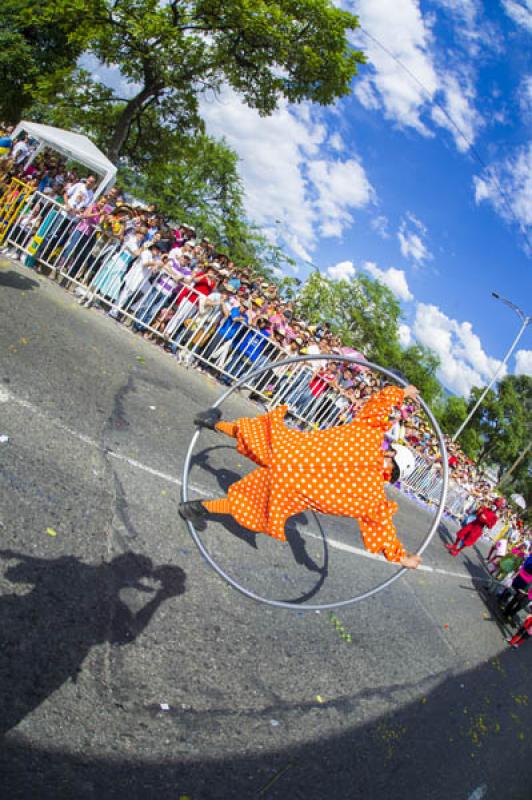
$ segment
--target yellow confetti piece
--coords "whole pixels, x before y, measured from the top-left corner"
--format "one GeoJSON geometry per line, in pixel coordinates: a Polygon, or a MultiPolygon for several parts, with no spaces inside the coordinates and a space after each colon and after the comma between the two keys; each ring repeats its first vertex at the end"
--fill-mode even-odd
{"type": "Polygon", "coordinates": [[[28,339],[24,337],[23,336],[20,340],[20,344],[23,345],[27,345],[28,343],[28,339]]]}
{"type": "Polygon", "coordinates": [[[325,702],[324,698],[320,695],[316,695],[316,699],[318,703],[323,703],[325,702]]]}
{"type": "Polygon", "coordinates": [[[167,494],[167,490],[162,490],[161,493],[162,496],[166,496],[167,494]]]}
{"type": "Polygon", "coordinates": [[[427,702],[427,698],[425,697],[421,699],[421,703],[424,704],[428,703],[427,702]]]}
{"type": "Polygon", "coordinates": [[[56,537],[57,536],[57,532],[52,528],[50,527],[46,529],[47,534],[52,537],[56,537]]]}

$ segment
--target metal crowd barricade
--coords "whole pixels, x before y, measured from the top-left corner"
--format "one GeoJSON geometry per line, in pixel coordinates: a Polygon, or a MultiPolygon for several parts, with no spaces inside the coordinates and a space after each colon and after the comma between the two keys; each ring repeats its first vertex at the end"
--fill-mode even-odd
{"type": "MultiPolygon", "coordinates": [[[[286,358],[288,352],[258,329],[243,322],[227,323],[220,307],[209,307],[206,298],[170,271],[162,284],[158,275],[142,277],[135,263],[136,254],[127,249],[123,242],[69,214],[61,204],[39,192],[26,191],[24,184],[10,182],[3,194],[6,225],[7,244],[25,255],[26,266],[41,265],[52,270],[68,285],[74,285],[82,302],[101,304],[113,316],[171,349],[184,364],[198,366],[211,370],[228,383],[269,362],[273,368],[246,383],[252,397],[259,398],[268,409],[286,403],[291,415],[303,426],[325,428],[351,421],[356,412],[352,400],[326,382],[317,369],[303,363],[275,370],[275,363],[286,358]]],[[[440,496],[442,479],[435,464],[416,454],[415,468],[402,486],[427,502],[436,502],[440,496]]],[[[450,480],[446,511],[459,517],[469,496],[465,489],[450,480]]]]}
{"type": "MultiPolygon", "coordinates": [[[[442,479],[437,463],[429,461],[416,453],[414,470],[402,481],[402,485],[423,500],[430,503],[436,503],[440,495],[442,479]]],[[[447,500],[445,510],[450,514],[456,517],[461,517],[466,502],[469,498],[469,494],[465,488],[449,479],[447,500]]]]}
{"type": "Polygon", "coordinates": [[[0,245],[6,240],[23,209],[28,196],[34,191],[31,186],[16,178],[10,179],[4,179],[0,184],[0,245]]]}

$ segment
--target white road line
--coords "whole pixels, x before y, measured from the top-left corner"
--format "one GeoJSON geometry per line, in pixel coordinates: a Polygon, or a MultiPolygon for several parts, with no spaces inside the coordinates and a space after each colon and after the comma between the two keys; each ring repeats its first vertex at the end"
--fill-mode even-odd
{"type": "MultiPolygon", "coordinates": [[[[116,460],[126,463],[132,467],[142,471],[176,486],[181,487],[183,483],[181,479],[151,467],[137,460],[105,448],[90,437],[74,430],[57,419],[50,416],[29,401],[16,397],[12,394],[0,388],[0,402],[11,401],[53,424],[58,428],[74,438],[116,460]]],[[[328,546],[357,556],[379,561],[379,562],[396,566],[381,556],[331,538],[327,537],[328,546]]],[[[463,579],[468,578],[475,581],[482,581],[486,579],[472,577],[463,573],[455,572],[422,564],[417,569],[425,572],[463,579]]],[[[189,488],[203,497],[214,497],[212,491],[206,487],[191,482],[189,488]]],[[[319,534],[306,530],[305,535],[317,539],[322,539],[319,534]]]]}

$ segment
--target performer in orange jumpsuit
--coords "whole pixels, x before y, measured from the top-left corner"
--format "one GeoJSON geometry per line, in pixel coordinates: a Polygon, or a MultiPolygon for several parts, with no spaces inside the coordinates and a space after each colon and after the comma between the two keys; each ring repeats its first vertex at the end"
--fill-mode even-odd
{"type": "Polygon", "coordinates": [[[238,451],[258,464],[259,468],[230,486],[227,498],[212,500],[196,500],[181,504],[179,510],[182,518],[198,523],[211,514],[230,514],[245,528],[285,540],[284,526],[289,517],[309,509],[319,512],[357,518],[366,548],[370,551],[383,554],[387,560],[415,569],[422,560],[417,556],[408,554],[396,535],[392,519],[398,506],[386,498],[384,482],[399,479],[402,465],[405,469],[413,469],[414,457],[408,449],[398,444],[388,457],[383,450],[383,436],[390,426],[388,417],[394,406],[401,406],[406,396],[415,400],[418,390],[411,386],[405,389],[389,386],[370,399],[351,423],[330,429],[305,432],[288,428],[284,423],[287,406],[279,406],[271,412],[255,419],[242,418],[234,422],[220,421],[220,409],[210,409],[196,416],[195,424],[222,432],[236,439],[238,451]]]}

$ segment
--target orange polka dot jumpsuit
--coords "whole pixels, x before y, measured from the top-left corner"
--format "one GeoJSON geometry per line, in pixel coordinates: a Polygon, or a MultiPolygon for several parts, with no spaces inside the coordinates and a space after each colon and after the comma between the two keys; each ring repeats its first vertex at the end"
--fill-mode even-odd
{"type": "Polygon", "coordinates": [[[383,438],[390,425],[388,417],[393,407],[403,404],[404,391],[397,387],[388,387],[371,397],[351,423],[326,430],[300,431],[288,428],[283,421],[288,406],[279,406],[271,412],[255,419],[242,418],[232,423],[220,422],[215,428],[237,439],[237,451],[257,463],[260,467],[229,487],[227,499],[204,501],[205,508],[212,513],[229,513],[245,528],[285,541],[284,527],[288,518],[306,510],[357,518],[366,548],[371,552],[382,553],[388,561],[398,562],[407,554],[396,535],[392,517],[398,506],[387,499],[384,489],[383,438]]]}

